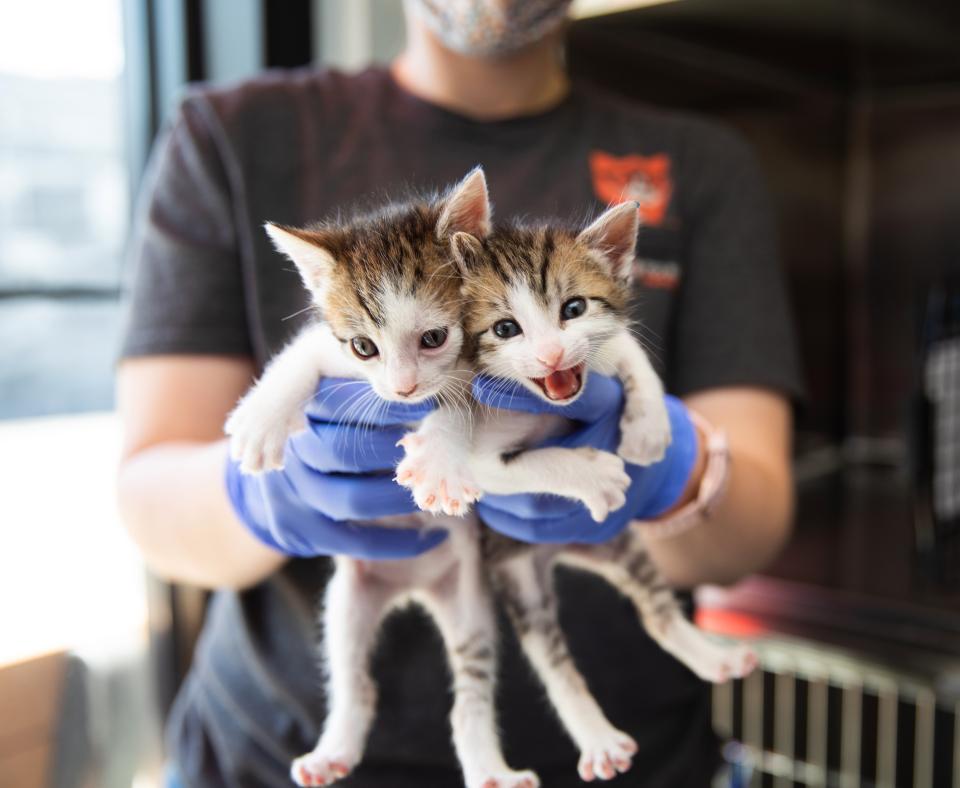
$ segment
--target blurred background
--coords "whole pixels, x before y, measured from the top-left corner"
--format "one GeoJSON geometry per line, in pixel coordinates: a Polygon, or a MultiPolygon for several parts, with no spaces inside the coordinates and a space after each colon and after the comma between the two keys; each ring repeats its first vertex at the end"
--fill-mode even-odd
{"type": "MultiPolygon", "coordinates": [[[[758,153],[771,187],[801,341],[810,401],[799,417],[795,462],[801,503],[794,541],[769,571],[731,590],[707,589],[701,594],[700,621],[721,635],[752,636],[762,648],[765,671],[715,693],[715,724],[734,738],[726,784],[960,786],[960,210],[960,5],[946,0],[578,0],[567,52],[573,73],[637,99],[715,116],[743,131],[758,153]]],[[[202,594],[149,581],[114,512],[112,482],[119,437],[112,410],[112,378],[123,314],[124,252],[137,187],[152,139],[189,81],[236,81],[266,69],[315,65],[354,69],[393,58],[403,41],[400,0],[2,0],[0,15],[0,523],[0,786],[153,785],[160,760],[159,724],[186,665],[203,606],[202,594]]]]}

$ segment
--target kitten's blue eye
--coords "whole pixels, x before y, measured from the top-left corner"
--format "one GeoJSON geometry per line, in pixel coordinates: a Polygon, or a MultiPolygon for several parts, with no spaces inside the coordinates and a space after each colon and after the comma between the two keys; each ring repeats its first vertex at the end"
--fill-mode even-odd
{"type": "Polygon", "coordinates": [[[584,298],[580,297],[575,297],[564,303],[561,309],[561,316],[563,320],[571,320],[583,315],[586,310],[586,302],[584,298]]]}
{"type": "Polygon", "coordinates": [[[511,319],[503,319],[494,324],[493,331],[499,338],[506,339],[514,337],[522,333],[522,331],[518,323],[511,319]]]}
{"type": "Polygon", "coordinates": [[[375,343],[367,337],[359,336],[351,339],[351,347],[355,355],[364,360],[371,358],[378,355],[379,351],[375,343]]]}
{"type": "Polygon", "coordinates": [[[449,331],[445,328],[439,328],[425,332],[421,337],[421,346],[425,348],[433,349],[441,347],[446,341],[449,331]]]}

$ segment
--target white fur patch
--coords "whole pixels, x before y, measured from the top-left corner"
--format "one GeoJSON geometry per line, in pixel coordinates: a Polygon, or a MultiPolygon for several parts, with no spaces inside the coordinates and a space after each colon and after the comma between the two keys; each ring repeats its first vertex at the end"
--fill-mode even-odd
{"type": "Polygon", "coordinates": [[[380,350],[379,356],[365,363],[369,368],[367,376],[374,389],[385,399],[402,399],[401,393],[416,386],[416,393],[411,399],[418,400],[434,395],[443,387],[457,360],[462,344],[462,332],[459,325],[451,325],[448,313],[438,306],[425,303],[414,296],[388,287],[382,292],[380,299],[383,313],[386,317],[386,324],[383,329],[375,329],[371,337],[380,350]],[[448,332],[447,340],[441,348],[430,350],[421,347],[421,337],[426,331],[445,327],[448,332]]]}

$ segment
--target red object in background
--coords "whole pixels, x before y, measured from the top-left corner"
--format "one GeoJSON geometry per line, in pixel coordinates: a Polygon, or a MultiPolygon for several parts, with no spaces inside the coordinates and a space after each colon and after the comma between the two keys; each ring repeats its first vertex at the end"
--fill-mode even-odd
{"type": "Polygon", "coordinates": [[[737,638],[753,638],[764,634],[768,631],[758,619],[749,615],[717,608],[706,608],[700,607],[697,611],[695,618],[697,625],[706,631],[725,636],[737,638]]]}

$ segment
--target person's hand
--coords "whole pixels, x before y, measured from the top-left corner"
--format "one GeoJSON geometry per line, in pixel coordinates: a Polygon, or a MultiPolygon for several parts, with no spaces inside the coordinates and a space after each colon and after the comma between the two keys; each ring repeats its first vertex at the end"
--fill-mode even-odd
{"type": "MultiPolygon", "coordinates": [[[[625,465],[631,480],[625,505],[610,514],[603,523],[595,523],[581,502],[555,496],[531,494],[515,495],[484,495],[477,505],[477,511],[486,525],[508,536],[525,542],[594,543],[608,540],[625,528],[631,520],[654,518],[672,508],[682,495],[697,457],[698,437],[685,406],[676,398],[667,395],[665,399],[671,426],[672,440],[663,459],[649,466],[625,465]]],[[[473,395],[476,400],[492,407],[529,412],[557,414],[581,423],[572,434],[549,441],[544,445],[572,448],[586,446],[616,453],[620,438],[619,424],[623,403],[623,390],[618,380],[591,373],[584,391],[574,403],[564,407],[552,405],[520,386],[480,375],[474,379],[473,395]]]]}
{"type": "Polygon", "coordinates": [[[324,378],[306,409],[307,429],[286,441],[283,469],[254,476],[240,473],[238,461],[228,459],[226,477],[228,495],[238,517],[259,540],[287,555],[302,557],[343,554],[363,559],[395,559],[416,556],[438,545],[447,535],[445,531],[379,527],[365,523],[387,516],[410,514],[418,511],[408,492],[393,481],[394,469],[403,452],[396,444],[406,431],[403,425],[420,420],[436,407],[432,400],[417,404],[389,403],[375,397],[366,382],[324,378]],[[362,424],[348,418],[362,418],[362,424]]]}

